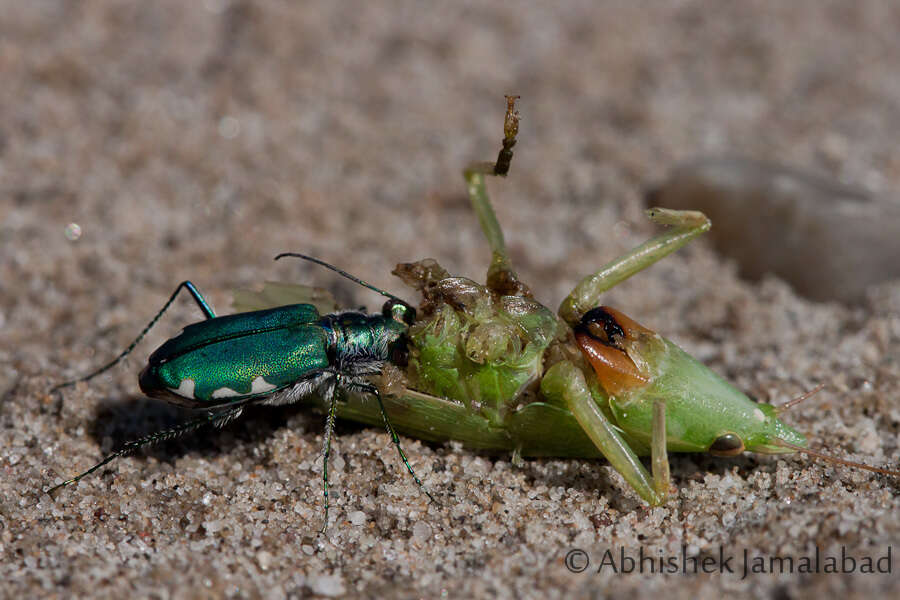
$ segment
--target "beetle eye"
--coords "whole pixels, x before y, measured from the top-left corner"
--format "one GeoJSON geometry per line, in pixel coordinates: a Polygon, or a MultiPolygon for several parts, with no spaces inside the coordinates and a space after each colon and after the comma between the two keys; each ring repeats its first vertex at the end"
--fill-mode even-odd
{"type": "Polygon", "coordinates": [[[709,453],[718,456],[737,456],[745,450],[744,445],[740,437],[733,433],[728,433],[718,437],[711,445],[708,450],[709,453]]]}
{"type": "Polygon", "coordinates": [[[404,302],[399,300],[392,299],[385,302],[382,311],[383,316],[408,325],[412,325],[415,320],[416,312],[414,308],[404,302]]]}
{"type": "Polygon", "coordinates": [[[615,317],[602,307],[597,307],[587,312],[582,318],[576,329],[585,332],[592,338],[604,344],[604,345],[622,349],[619,343],[619,339],[624,339],[626,336],[625,332],[621,325],[616,321],[615,317]]]}

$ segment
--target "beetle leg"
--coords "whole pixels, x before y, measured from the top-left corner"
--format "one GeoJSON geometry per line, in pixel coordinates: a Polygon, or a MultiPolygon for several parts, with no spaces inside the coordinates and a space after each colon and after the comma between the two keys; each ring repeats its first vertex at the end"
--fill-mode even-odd
{"type": "Polygon", "coordinates": [[[659,401],[654,408],[652,443],[652,476],[646,469],[635,452],[599,408],[589,390],[583,372],[568,360],[556,364],[548,370],[541,383],[541,392],[550,399],[561,400],[571,411],[585,432],[608,461],[624,478],[640,497],[653,506],[663,505],[668,495],[668,463],[665,446],[665,404],[659,401]]]}
{"type": "Polygon", "coordinates": [[[203,417],[183,423],[169,429],[153,433],[138,439],[126,442],[119,450],[109,455],[88,470],[49,489],[46,492],[52,496],[58,489],[77,482],[86,476],[94,472],[118,457],[131,453],[145,446],[175,438],[209,424],[220,426],[237,417],[241,414],[243,407],[239,406],[216,412],[212,412],[203,417]]]}
{"type": "Polygon", "coordinates": [[[608,263],[595,273],[584,278],[561,304],[558,313],[571,327],[577,324],[583,314],[598,305],[600,294],[680,248],[699,235],[709,230],[711,224],[708,218],[700,212],[653,208],[645,211],[652,222],[673,227],[608,263]]]}
{"type": "Polygon", "coordinates": [[[323,394],[325,399],[329,406],[326,421],[326,427],[323,454],[323,477],[324,499],[324,521],[320,533],[325,533],[328,524],[329,504],[328,463],[331,450],[331,442],[334,429],[337,400],[336,387],[337,389],[337,381],[340,375],[336,374],[334,379],[328,383],[323,394]]]}
{"type": "Polygon", "coordinates": [[[384,406],[381,395],[377,387],[370,384],[358,383],[354,383],[350,387],[359,391],[374,395],[377,400],[382,417],[386,428],[393,442],[397,449],[402,461],[417,484],[424,494],[428,497],[431,502],[437,503],[435,499],[415,473],[404,452],[401,446],[399,437],[389,419],[384,406]]]}
{"type": "Polygon", "coordinates": [[[179,284],[168,300],[161,309],[146,326],[132,343],[112,361],[87,375],[56,385],[48,393],[52,393],[63,388],[72,386],[78,383],[90,380],[108,370],[117,364],[131,352],[168,309],[176,298],[179,292],[183,289],[188,291],[203,313],[206,319],[210,319],[216,316],[210,305],[191,281],[185,281],[179,284]]]}

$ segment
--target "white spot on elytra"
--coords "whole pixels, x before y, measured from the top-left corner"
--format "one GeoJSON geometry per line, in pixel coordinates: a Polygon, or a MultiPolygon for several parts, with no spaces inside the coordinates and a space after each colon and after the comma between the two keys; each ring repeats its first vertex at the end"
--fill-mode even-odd
{"type": "Polygon", "coordinates": [[[251,394],[263,393],[274,390],[277,386],[266,381],[264,379],[261,375],[251,382],[251,394]]]}
{"type": "MultiPolygon", "coordinates": [[[[259,376],[251,382],[251,389],[249,394],[260,394],[274,390],[277,386],[266,381],[262,376],[259,376]]],[[[225,398],[246,395],[227,387],[222,387],[212,392],[211,397],[214,398],[225,398]]]]}
{"type": "Polygon", "coordinates": [[[178,388],[167,388],[172,392],[183,397],[194,399],[195,381],[192,379],[183,379],[180,383],[178,388]]]}
{"type": "Polygon", "coordinates": [[[758,420],[762,422],[766,421],[765,420],[765,415],[761,409],[757,408],[755,410],[754,408],[753,416],[758,420]]]}
{"type": "Polygon", "coordinates": [[[241,395],[240,393],[230,388],[226,387],[221,387],[212,392],[211,397],[214,398],[220,398],[233,397],[241,395]]]}

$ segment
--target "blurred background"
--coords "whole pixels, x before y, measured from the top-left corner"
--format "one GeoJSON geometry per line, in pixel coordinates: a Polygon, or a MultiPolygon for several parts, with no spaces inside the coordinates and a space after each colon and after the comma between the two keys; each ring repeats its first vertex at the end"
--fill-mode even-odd
{"type": "MultiPolygon", "coordinates": [[[[461,171],[472,160],[493,160],[500,145],[505,94],[519,94],[522,120],[510,177],[488,184],[515,263],[540,300],[554,308],[579,278],[655,232],[642,215],[645,191],[660,188],[674,167],[704,157],[737,156],[789,164],[848,184],[890,205],[900,182],[900,74],[900,5],[887,1],[522,3],[312,2],[217,0],[142,2],[0,1],[0,383],[8,447],[28,460],[3,465],[4,480],[19,490],[39,488],[51,458],[40,447],[54,439],[53,468],[82,465],[110,433],[101,426],[94,438],[78,428],[93,415],[98,396],[79,388],[60,406],[39,392],[63,377],[82,373],[123,348],[182,280],[193,279],[221,314],[229,312],[231,290],[274,279],[330,287],[346,307],[381,305],[373,295],[312,266],[270,260],[281,251],[309,252],[413,301],[416,297],[389,274],[395,263],[433,257],[451,272],[482,280],[489,254],[467,202],[461,171]]],[[[877,368],[900,372],[888,359],[900,346],[896,315],[900,288],[889,283],[850,306],[809,303],[771,275],[750,283],[737,277],[741,266],[701,241],[615,290],[605,300],[679,342],[762,399],[799,393],[837,372],[845,391],[870,386],[877,368]]],[[[102,379],[101,398],[136,395],[135,375],[147,351],[198,316],[184,301],[127,366],[102,379]]],[[[489,538],[458,550],[485,576],[509,572],[489,538]]],[[[40,516],[13,512],[19,492],[9,487],[4,496],[6,527],[40,516]]],[[[18,587],[49,581],[28,568],[17,576],[18,587]]],[[[442,579],[427,558],[430,577],[421,590],[439,590],[442,579]]],[[[333,556],[304,574],[334,573],[338,559],[333,556]]],[[[577,584],[565,572],[543,583],[564,588],[577,584]]],[[[548,542],[534,552],[550,561],[560,545],[548,542]]],[[[316,428],[297,434],[315,455],[316,428]]],[[[706,541],[731,537],[712,526],[706,541]]],[[[162,516],[144,528],[161,531],[167,522],[162,516]]],[[[748,545],[769,535],[752,527],[748,545]]],[[[886,257],[883,245],[873,245],[873,261],[886,257]]],[[[39,555],[40,537],[26,551],[39,555]]],[[[14,539],[0,538],[9,553],[14,539]]]]}
{"type": "MultiPolygon", "coordinates": [[[[519,93],[523,123],[511,178],[492,187],[497,211],[518,264],[548,304],[557,302],[575,280],[616,252],[603,246],[632,226],[648,232],[638,211],[642,193],[680,163],[705,156],[735,155],[779,161],[831,175],[880,194],[896,188],[900,170],[895,144],[900,116],[900,81],[893,68],[900,56],[894,28],[899,12],[891,3],[667,3],[595,2],[491,7],[477,3],[422,7],[417,3],[308,3],[206,0],[199,2],[7,2],[3,8],[0,157],[3,263],[3,306],[16,305],[23,291],[51,280],[49,295],[67,289],[101,302],[111,294],[121,303],[148,285],[159,292],[141,301],[149,311],[180,279],[194,278],[211,292],[274,277],[296,279],[299,266],[269,264],[270,256],[288,250],[311,252],[394,290],[390,269],[396,262],[432,255],[452,271],[480,278],[486,250],[466,202],[459,172],[468,161],[494,158],[502,132],[503,93],[519,93]]],[[[47,316],[17,305],[14,320],[29,319],[33,330],[46,330],[47,316]]]]}

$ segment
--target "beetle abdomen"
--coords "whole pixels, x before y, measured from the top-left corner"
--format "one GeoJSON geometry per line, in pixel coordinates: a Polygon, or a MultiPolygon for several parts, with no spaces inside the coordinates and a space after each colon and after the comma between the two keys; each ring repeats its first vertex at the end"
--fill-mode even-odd
{"type": "Polygon", "coordinates": [[[318,315],[312,305],[295,305],[212,319],[188,326],[182,334],[168,341],[151,355],[148,366],[141,373],[139,383],[143,393],[194,408],[209,408],[272,393],[318,372],[329,366],[326,334],[316,322],[318,315]]]}

